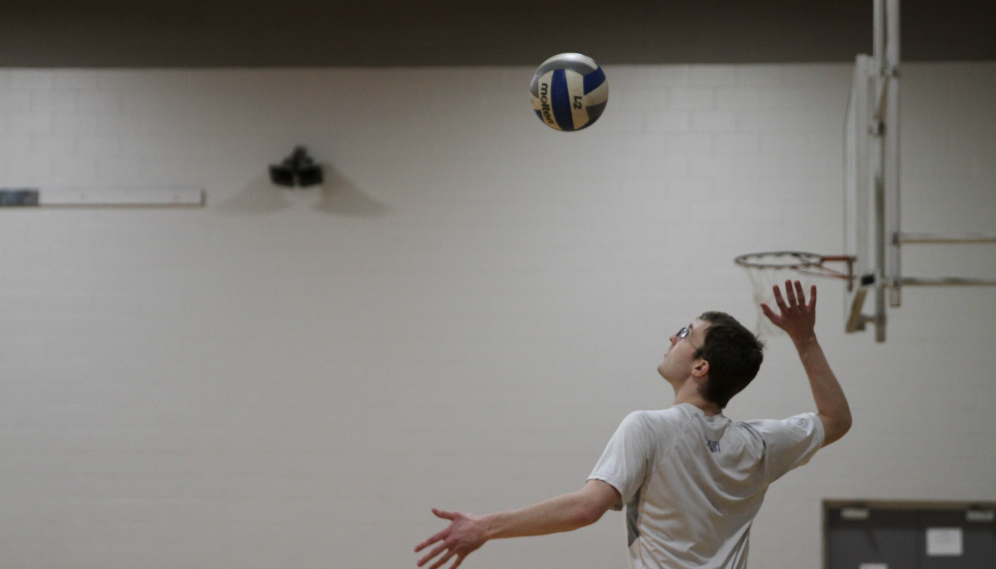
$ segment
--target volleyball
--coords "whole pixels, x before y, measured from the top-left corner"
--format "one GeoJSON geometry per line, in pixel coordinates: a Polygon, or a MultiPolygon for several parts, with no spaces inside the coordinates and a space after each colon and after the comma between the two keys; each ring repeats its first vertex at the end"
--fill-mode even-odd
{"type": "Polygon", "coordinates": [[[596,62],[591,58],[578,53],[562,53],[549,58],[540,65],[533,76],[530,86],[531,99],[536,115],[549,127],[563,131],[576,131],[587,127],[594,123],[604,111],[608,98],[608,84],[605,74],[596,62]]]}

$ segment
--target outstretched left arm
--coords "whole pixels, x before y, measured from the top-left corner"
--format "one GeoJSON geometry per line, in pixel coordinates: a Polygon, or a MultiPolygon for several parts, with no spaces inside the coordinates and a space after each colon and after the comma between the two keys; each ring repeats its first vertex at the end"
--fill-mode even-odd
{"type": "Polygon", "coordinates": [[[594,523],[609,509],[621,499],[619,492],[612,486],[600,480],[589,480],[580,491],[562,495],[521,509],[482,516],[474,516],[457,512],[448,512],[433,508],[433,513],[440,518],[452,520],[449,526],[416,546],[414,551],[418,552],[438,542],[437,546],[418,561],[419,567],[443,553],[428,569],[437,569],[456,555],[456,559],[448,569],[456,569],[465,557],[491,539],[541,535],[574,530],[594,523]]]}

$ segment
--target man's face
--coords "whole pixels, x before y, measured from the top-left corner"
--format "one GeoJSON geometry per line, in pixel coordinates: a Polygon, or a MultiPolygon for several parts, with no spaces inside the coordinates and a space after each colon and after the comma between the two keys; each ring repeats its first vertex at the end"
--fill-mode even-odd
{"type": "Polygon", "coordinates": [[[677,331],[669,337],[670,346],[658,368],[660,375],[674,385],[680,385],[691,376],[696,352],[703,344],[709,323],[701,320],[696,320],[688,325],[688,335],[679,339],[677,331]]]}

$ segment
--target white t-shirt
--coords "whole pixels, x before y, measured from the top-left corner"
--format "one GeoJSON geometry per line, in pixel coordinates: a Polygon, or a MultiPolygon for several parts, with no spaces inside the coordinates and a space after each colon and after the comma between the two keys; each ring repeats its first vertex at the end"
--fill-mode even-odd
{"type": "Polygon", "coordinates": [[[633,569],[741,569],[746,567],[750,526],[761,505],[768,485],[794,468],[806,464],[824,442],[823,422],[812,412],[780,420],[733,422],[721,414],[708,418],[701,409],[689,404],[679,404],[665,410],[633,412],[625,418],[611,439],[589,478],[603,481],[618,489],[622,499],[615,509],[626,505],[630,564],[633,569]]]}

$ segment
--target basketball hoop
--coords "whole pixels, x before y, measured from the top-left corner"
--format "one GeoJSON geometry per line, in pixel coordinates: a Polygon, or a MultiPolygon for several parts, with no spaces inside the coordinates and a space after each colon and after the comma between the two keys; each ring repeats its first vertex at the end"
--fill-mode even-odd
{"type": "Polygon", "coordinates": [[[782,331],[772,324],[763,313],[760,307],[761,302],[774,307],[773,287],[787,280],[801,280],[806,290],[819,278],[830,278],[847,281],[848,292],[852,289],[854,280],[853,269],[855,257],[843,255],[821,255],[813,253],[793,251],[774,251],[747,254],[735,257],[735,263],[746,269],[751,285],[757,313],[756,334],[760,336],[769,336],[778,334],[782,331]],[[839,270],[826,265],[828,263],[846,263],[846,271],[839,270]]]}

